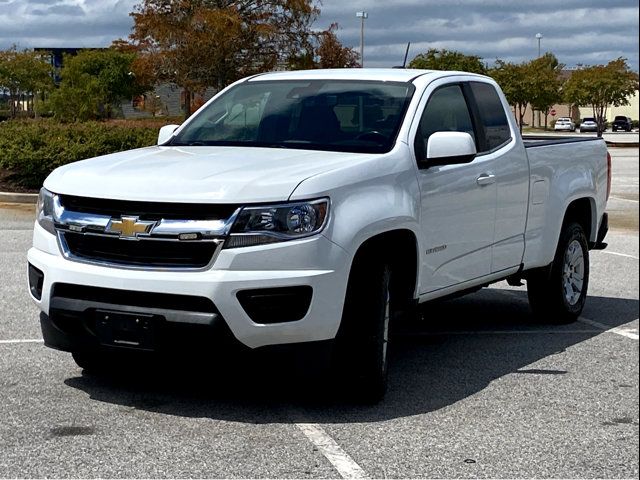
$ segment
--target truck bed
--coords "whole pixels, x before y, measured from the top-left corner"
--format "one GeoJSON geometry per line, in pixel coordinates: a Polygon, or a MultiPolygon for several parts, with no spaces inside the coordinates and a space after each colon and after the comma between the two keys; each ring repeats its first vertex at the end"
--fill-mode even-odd
{"type": "Polygon", "coordinates": [[[578,136],[564,137],[558,137],[538,135],[523,135],[523,141],[525,148],[531,148],[543,146],[548,146],[572,143],[589,142],[603,140],[597,137],[582,137],[578,136]]]}

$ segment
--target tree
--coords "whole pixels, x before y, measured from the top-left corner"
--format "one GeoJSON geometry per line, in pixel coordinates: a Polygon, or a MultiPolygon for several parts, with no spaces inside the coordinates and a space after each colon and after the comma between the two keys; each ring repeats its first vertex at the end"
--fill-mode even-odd
{"type": "Polygon", "coordinates": [[[164,114],[166,107],[162,101],[160,96],[152,92],[149,94],[144,96],[144,101],[143,110],[148,113],[150,113],[153,117],[164,114]]]}
{"type": "Polygon", "coordinates": [[[27,111],[33,114],[35,94],[48,91],[53,87],[51,66],[42,58],[41,54],[31,51],[18,51],[16,45],[6,50],[0,52],[0,88],[8,91],[9,95],[10,114],[12,118],[16,117],[20,103],[21,97],[25,96],[27,111]]]}
{"type": "Polygon", "coordinates": [[[459,71],[482,74],[486,74],[487,70],[481,60],[481,57],[473,55],[467,55],[461,52],[443,49],[440,50],[431,48],[426,53],[418,54],[409,64],[409,68],[436,70],[450,70],[459,71]]]}
{"type": "Polygon", "coordinates": [[[193,91],[202,91],[210,86],[220,89],[241,77],[273,69],[278,65],[290,66],[300,62],[307,63],[313,52],[311,25],[320,12],[311,0],[142,0],[133,13],[134,27],[130,39],[143,58],[140,63],[148,68],[156,82],[167,81],[182,87],[185,91],[184,115],[189,116],[191,112],[190,98],[193,91]]]}
{"type": "Polygon", "coordinates": [[[598,121],[598,136],[601,137],[605,126],[607,110],[610,105],[615,106],[629,105],[629,98],[638,88],[638,74],[632,71],[624,58],[619,58],[604,65],[598,65],[575,71],[564,85],[564,96],[567,101],[583,106],[591,106],[594,118],[598,121]]]}
{"type": "Polygon", "coordinates": [[[353,49],[343,46],[337,37],[335,32],[339,27],[337,23],[333,23],[328,29],[317,34],[318,44],[315,53],[318,58],[316,65],[319,68],[351,68],[359,66],[359,55],[353,49]]]}
{"type": "Polygon", "coordinates": [[[529,99],[532,109],[545,113],[545,131],[547,128],[547,117],[552,106],[562,101],[562,95],[561,91],[562,83],[560,77],[561,71],[565,65],[560,64],[555,56],[551,53],[547,53],[541,57],[531,61],[527,66],[530,83],[529,99]]]}
{"type": "Polygon", "coordinates": [[[526,63],[517,64],[496,60],[497,67],[491,70],[490,74],[500,86],[507,99],[508,103],[514,107],[520,130],[522,133],[524,115],[527,107],[532,98],[531,90],[532,92],[531,70],[530,65],[526,63]]]}
{"type": "Polygon", "coordinates": [[[113,108],[120,100],[140,95],[151,87],[138,81],[132,69],[136,54],[113,49],[83,50],[74,56],[65,56],[64,63],[61,73],[61,83],[59,89],[51,95],[50,105],[56,116],[64,120],[84,120],[105,117],[109,118],[112,114],[113,108]]]}

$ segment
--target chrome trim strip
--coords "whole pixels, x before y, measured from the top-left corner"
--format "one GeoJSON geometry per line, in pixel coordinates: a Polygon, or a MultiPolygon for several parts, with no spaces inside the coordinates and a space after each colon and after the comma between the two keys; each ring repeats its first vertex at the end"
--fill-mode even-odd
{"type": "MultiPolygon", "coordinates": [[[[166,237],[159,240],[168,240],[167,236],[172,236],[175,240],[179,240],[179,234],[195,233],[208,239],[215,237],[222,237],[228,235],[234,223],[242,208],[237,208],[229,218],[216,220],[186,220],[160,219],[148,234],[138,234],[136,238],[152,238],[157,235],[166,237]]],[[[59,199],[56,195],[56,205],[54,217],[54,222],[57,230],[77,232],[111,237],[118,234],[107,230],[112,220],[112,216],[68,211],[59,203],[59,199]]],[[[121,217],[128,216],[124,213],[121,217]]]]}
{"type": "Polygon", "coordinates": [[[92,214],[68,211],[61,207],[61,212],[55,216],[54,220],[56,224],[78,226],[88,228],[97,228],[106,229],[111,220],[111,216],[92,214]]]}
{"type": "Polygon", "coordinates": [[[224,236],[228,235],[234,223],[242,208],[237,208],[229,218],[216,220],[183,220],[161,219],[155,227],[151,229],[150,235],[178,235],[182,233],[197,233],[205,237],[224,236]]]}

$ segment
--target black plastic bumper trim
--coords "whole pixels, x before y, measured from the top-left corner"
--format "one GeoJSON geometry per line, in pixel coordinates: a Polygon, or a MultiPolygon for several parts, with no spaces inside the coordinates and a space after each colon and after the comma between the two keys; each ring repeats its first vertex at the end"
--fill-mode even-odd
{"type": "Polygon", "coordinates": [[[313,294],[313,287],[304,285],[303,286],[281,287],[241,290],[236,295],[242,307],[253,322],[260,324],[271,324],[298,321],[305,317],[309,309],[313,294]]]}
{"type": "Polygon", "coordinates": [[[607,234],[609,229],[608,218],[608,213],[605,212],[602,217],[602,221],[601,221],[597,236],[596,242],[590,244],[590,248],[594,250],[603,250],[607,248],[608,244],[604,242],[604,240],[607,234]]]}
{"type": "Polygon", "coordinates": [[[52,297],[49,307],[53,310],[62,310],[70,312],[82,313],[90,309],[112,310],[130,313],[136,313],[163,316],[167,322],[207,325],[213,325],[221,316],[216,313],[194,312],[179,310],[175,310],[114,304],[102,302],[82,300],[58,297],[52,297]]]}
{"type": "Polygon", "coordinates": [[[44,280],[44,273],[30,263],[28,265],[28,276],[30,292],[36,300],[41,300],[44,280]]]}

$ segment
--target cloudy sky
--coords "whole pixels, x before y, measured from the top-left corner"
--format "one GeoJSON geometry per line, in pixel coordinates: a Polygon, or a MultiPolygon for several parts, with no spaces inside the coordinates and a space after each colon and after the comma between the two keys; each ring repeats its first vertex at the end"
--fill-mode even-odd
{"type": "MultiPolygon", "coordinates": [[[[412,42],[409,58],[431,47],[454,49],[479,55],[491,64],[496,58],[519,61],[537,56],[536,32],[543,33],[542,51],[553,51],[565,65],[604,63],[620,56],[627,57],[633,69],[638,70],[639,0],[381,0],[322,0],[322,15],[315,26],[325,28],[334,21],[340,24],[339,37],[346,45],[359,48],[360,20],[354,16],[357,10],[366,10],[369,14],[365,29],[365,66],[393,66],[402,62],[407,42],[412,42]]],[[[113,39],[128,35],[132,23],[128,14],[139,0],[0,0],[0,49],[15,43],[22,47],[96,47],[109,45],[113,39]]]]}

